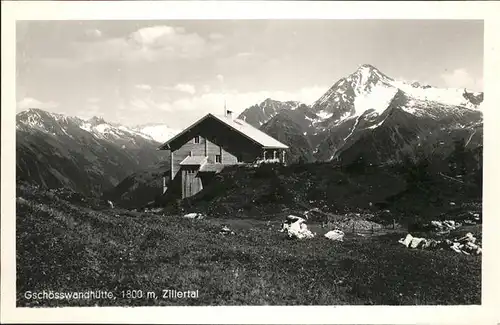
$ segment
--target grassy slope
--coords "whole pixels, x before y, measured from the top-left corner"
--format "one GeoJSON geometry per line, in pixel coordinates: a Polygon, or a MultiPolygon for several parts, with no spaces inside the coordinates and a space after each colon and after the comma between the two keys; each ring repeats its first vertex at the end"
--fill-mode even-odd
{"type": "Polygon", "coordinates": [[[481,257],[461,255],[446,251],[409,251],[397,242],[399,235],[369,238],[351,238],[342,243],[329,241],[321,237],[303,241],[289,241],[275,228],[257,224],[236,231],[236,235],[224,236],[218,233],[220,226],[209,220],[196,221],[120,210],[98,211],[71,203],[29,187],[24,187],[18,191],[17,212],[17,274],[18,306],[57,305],[155,305],[182,304],[207,305],[360,304],[480,304],[481,257]],[[201,298],[190,300],[129,300],[125,299],[92,301],[28,301],[23,298],[24,291],[54,290],[59,291],[111,290],[117,294],[120,290],[133,289],[158,292],[169,288],[181,290],[199,290],[201,298]]]}

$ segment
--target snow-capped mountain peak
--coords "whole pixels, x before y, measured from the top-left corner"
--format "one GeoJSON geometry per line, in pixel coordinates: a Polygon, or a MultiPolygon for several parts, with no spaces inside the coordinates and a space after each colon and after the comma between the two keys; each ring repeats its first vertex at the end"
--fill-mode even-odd
{"type": "Polygon", "coordinates": [[[380,114],[385,110],[397,91],[392,85],[393,80],[371,65],[365,64],[359,67],[355,72],[348,76],[339,80],[321,97],[313,104],[313,111],[317,114],[322,112],[323,114],[330,113],[330,118],[339,121],[361,115],[368,110],[374,110],[374,113],[380,114]]]}
{"type": "Polygon", "coordinates": [[[379,115],[385,111],[398,92],[401,91],[409,98],[407,112],[425,115],[426,111],[423,106],[430,106],[432,102],[438,105],[469,109],[477,109],[482,101],[482,93],[478,94],[470,93],[464,89],[438,88],[415,81],[409,82],[392,79],[370,64],[363,64],[352,74],[338,81],[321,97],[313,105],[313,112],[327,116],[338,123],[344,120],[360,116],[368,111],[372,114],[379,115]],[[420,105],[420,109],[416,109],[412,105],[420,105]]]}
{"type": "Polygon", "coordinates": [[[370,89],[375,85],[381,83],[387,85],[393,80],[384,74],[379,70],[373,66],[368,64],[363,64],[352,74],[346,79],[353,85],[355,90],[359,93],[370,89]]]}

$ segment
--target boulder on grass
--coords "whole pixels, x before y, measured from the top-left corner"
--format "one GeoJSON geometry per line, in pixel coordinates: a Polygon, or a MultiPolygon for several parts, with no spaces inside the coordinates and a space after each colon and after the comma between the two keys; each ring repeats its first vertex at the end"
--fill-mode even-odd
{"type": "Polygon", "coordinates": [[[229,234],[233,235],[235,234],[228,226],[224,225],[221,230],[220,233],[221,234],[225,235],[229,235],[229,234]]]}
{"type": "Polygon", "coordinates": [[[406,234],[408,235],[404,238],[401,238],[398,242],[404,245],[409,248],[424,248],[426,245],[427,240],[424,238],[413,237],[411,234],[406,234]]]}
{"type": "Polygon", "coordinates": [[[182,217],[189,219],[203,219],[204,217],[204,215],[200,213],[189,213],[187,214],[186,214],[182,217]]]}
{"type": "Polygon", "coordinates": [[[331,231],[330,231],[325,234],[324,236],[329,239],[332,240],[339,241],[343,241],[344,235],[345,235],[343,231],[336,229],[331,231]]]}
{"type": "Polygon", "coordinates": [[[289,238],[306,239],[313,238],[315,235],[308,229],[306,224],[302,222],[295,222],[291,224],[287,230],[287,234],[289,238]]]}
{"type": "Polygon", "coordinates": [[[293,215],[289,215],[286,219],[284,223],[282,224],[282,228],[279,232],[285,232],[289,238],[295,238],[299,239],[312,238],[316,235],[311,232],[311,231],[307,229],[307,226],[304,219],[293,215]]]}

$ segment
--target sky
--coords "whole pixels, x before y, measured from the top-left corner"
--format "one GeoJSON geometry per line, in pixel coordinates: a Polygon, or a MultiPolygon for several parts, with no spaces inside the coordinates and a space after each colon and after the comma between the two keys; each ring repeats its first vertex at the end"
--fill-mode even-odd
{"type": "Polygon", "coordinates": [[[17,112],[30,108],[40,108],[52,112],[87,118],[98,115],[108,121],[131,126],[153,123],[161,123],[177,129],[187,126],[195,119],[209,112],[223,114],[225,101],[228,108],[237,113],[268,98],[279,100],[297,100],[311,105],[339,79],[353,73],[361,64],[371,64],[390,77],[410,81],[418,81],[438,87],[463,87],[475,91],[483,91],[483,65],[484,29],[482,21],[446,20],[199,20],[135,21],[18,21],[16,33],[16,90],[17,112]]]}

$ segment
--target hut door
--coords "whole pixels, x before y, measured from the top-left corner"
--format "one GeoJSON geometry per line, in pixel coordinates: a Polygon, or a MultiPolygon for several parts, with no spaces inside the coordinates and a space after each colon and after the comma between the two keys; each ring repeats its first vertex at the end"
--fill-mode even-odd
{"type": "Polygon", "coordinates": [[[198,168],[185,168],[182,172],[183,177],[182,182],[183,182],[182,187],[182,198],[190,197],[191,196],[199,192],[202,188],[202,184],[201,179],[197,176],[198,170],[198,168]]]}
{"type": "Polygon", "coordinates": [[[187,168],[184,170],[183,191],[183,197],[189,197],[195,194],[196,194],[197,190],[196,182],[197,182],[196,174],[197,170],[192,168],[187,168]]]}

